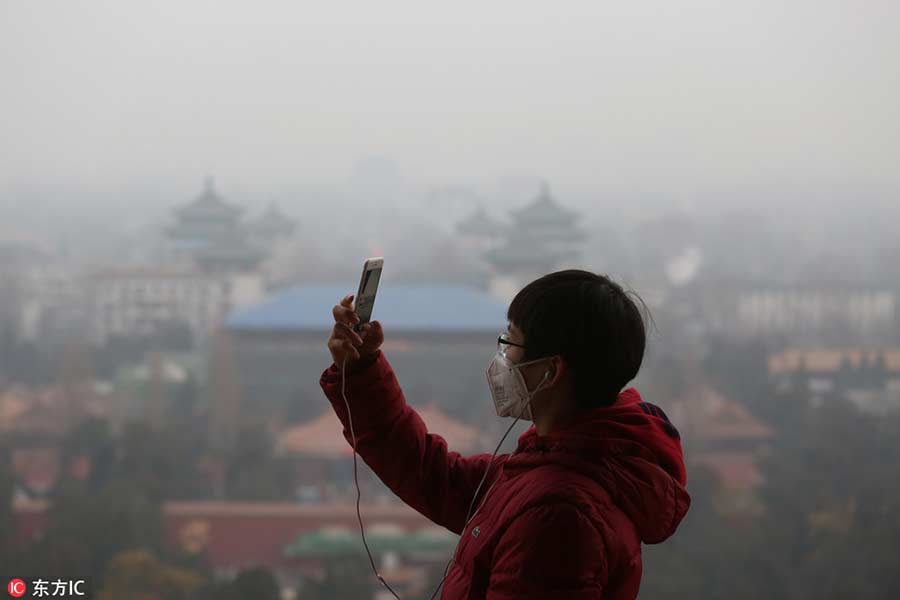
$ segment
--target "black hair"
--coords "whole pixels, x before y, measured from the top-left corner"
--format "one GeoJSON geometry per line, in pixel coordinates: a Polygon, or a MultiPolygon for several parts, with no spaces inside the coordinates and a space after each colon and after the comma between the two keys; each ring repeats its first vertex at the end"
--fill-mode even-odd
{"type": "Polygon", "coordinates": [[[630,295],[634,295],[649,315],[646,303],[634,292],[625,290],[607,276],[577,269],[568,269],[544,275],[523,287],[513,299],[507,311],[507,319],[521,330],[526,348],[523,361],[559,354],[573,371],[577,409],[582,410],[613,404],[622,388],[638,374],[643,358],[646,341],[645,323],[637,305],[630,295]]]}

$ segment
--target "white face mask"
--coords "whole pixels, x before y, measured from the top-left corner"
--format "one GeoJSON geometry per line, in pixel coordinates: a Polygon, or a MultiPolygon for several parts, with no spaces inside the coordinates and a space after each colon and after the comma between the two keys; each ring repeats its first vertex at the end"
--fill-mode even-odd
{"type": "Polygon", "coordinates": [[[549,378],[549,371],[545,373],[544,378],[535,389],[529,392],[524,377],[518,368],[548,359],[542,358],[519,363],[513,363],[499,351],[494,356],[486,370],[486,375],[497,414],[501,417],[511,416],[533,421],[533,414],[531,408],[531,398],[549,378]]]}

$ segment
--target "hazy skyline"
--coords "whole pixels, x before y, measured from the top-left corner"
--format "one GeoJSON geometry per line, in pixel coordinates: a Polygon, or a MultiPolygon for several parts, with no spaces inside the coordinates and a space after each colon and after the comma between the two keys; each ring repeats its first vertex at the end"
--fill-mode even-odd
{"type": "Polygon", "coordinates": [[[11,189],[42,181],[102,190],[161,180],[196,187],[207,172],[246,188],[344,180],[361,157],[385,156],[400,166],[405,176],[418,181],[474,181],[518,174],[548,178],[558,187],[633,189],[677,194],[714,188],[737,188],[784,180],[863,183],[894,191],[900,186],[896,164],[900,151],[900,6],[895,1],[817,2],[808,1],[584,3],[518,3],[507,8],[481,3],[430,5],[411,3],[370,4],[173,2],[24,2],[3,0],[0,21],[0,68],[3,74],[0,188],[11,189]]]}

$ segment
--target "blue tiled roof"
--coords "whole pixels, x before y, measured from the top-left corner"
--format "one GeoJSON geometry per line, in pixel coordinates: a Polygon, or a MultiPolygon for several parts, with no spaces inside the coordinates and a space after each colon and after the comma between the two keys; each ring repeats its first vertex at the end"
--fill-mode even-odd
{"type": "MultiPolygon", "coordinates": [[[[470,330],[499,331],[506,327],[506,306],[476,288],[460,285],[412,284],[400,285],[388,284],[379,289],[372,316],[390,330],[441,330],[464,331],[470,330]]],[[[332,307],[348,294],[357,292],[354,286],[320,285],[302,285],[280,291],[259,304],[232,312],[226,320],[226,327],[230,329],[270,331],[275,330],[330,330],[333,326],[332,307]]]]}

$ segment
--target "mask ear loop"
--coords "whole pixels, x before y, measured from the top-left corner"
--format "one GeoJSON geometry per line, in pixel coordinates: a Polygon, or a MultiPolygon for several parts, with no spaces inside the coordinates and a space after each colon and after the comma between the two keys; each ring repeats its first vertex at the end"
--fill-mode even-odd
{"type": "Polygon", "coordinates": [[[528,398],[522,411],[517,419],[524,415],[526,410],[530,409],[531,405],[531,401],[534,396],[548,380],[550,377],[550,370],[548,369],[544,374],[543,378],[535,388],[535,389],[528,393],[528,398]]]}

